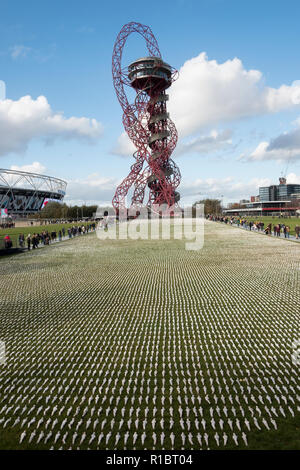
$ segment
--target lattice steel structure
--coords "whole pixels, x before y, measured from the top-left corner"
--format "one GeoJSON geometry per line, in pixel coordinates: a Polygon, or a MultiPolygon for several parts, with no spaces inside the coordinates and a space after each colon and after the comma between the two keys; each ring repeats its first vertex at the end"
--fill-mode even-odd
{"type": "Polygon", "coordinates": [[[45,199],[62,200],[65,195],[67,183],[60,179],[44,175],[20,171],[4,169],[0,169],[0,209],[7,209],[8,215],[17,215],[35,213],[41,209],[45,199]]]}
{"type": "Polygon", "coordinates": [[[146,187],[150,188],[147,206],[156,207],[164,205],[168,208],[175,207],[181,197],[176,190],[180,183],[181,176],[178,168],[170,157],[175,148],[178,137],[176,128],[169,116],[166,105],[168,98],[166,91],[178,75],[177,71],[162,60],[157,42],[150,28],[139,23],[132,22],[123,26],[115,42],[112,60],[112,69],[113,81],[117,97],[123,110],[123,123],[125,130],[137,149],[134,155],[136,161],[131,167],[130,173],[117,188],[112,204],[118,214],[120,210],[125,210],[125,199],[129,190],[134,189],[130,207],[137,211],[143,204],[146,187]],[[137,60],[123,69],[121,64],[123,51],[128,36],[134,32],[140,34],[145,40],[149,56],[137,60]],[[126,86],[133,88],[136,92],[136,97],[134,103],[130,104],[125,91],[126,86]]]}

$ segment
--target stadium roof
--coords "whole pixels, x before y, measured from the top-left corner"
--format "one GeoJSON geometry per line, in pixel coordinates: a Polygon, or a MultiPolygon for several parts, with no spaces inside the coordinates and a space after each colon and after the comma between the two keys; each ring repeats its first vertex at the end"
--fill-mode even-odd
{"type": "Polygon", "coordinates": [[[63,180],[58,178],[40,174],[6,169],[0,169],[0,208],[7,209],[9,214],[24,214],[33,213],[39,211],[42,207],[45,199],[62,200],[65,195],[67,183],[63,180]]]}

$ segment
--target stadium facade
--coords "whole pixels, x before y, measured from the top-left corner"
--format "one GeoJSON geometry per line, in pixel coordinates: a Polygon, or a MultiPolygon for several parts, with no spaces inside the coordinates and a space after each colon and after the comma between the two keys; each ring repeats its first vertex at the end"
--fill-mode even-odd
{"type": "Polygon", "coordinates": [[[38,212],[43,207],[45,200],[51,200],[62,201],[65,195],[67,183],[63,180],[46,175],[6,169],[0,169],[0,202],[1,214],[6,214],[6,216],[20,216],[32,214],[38,212]]]}

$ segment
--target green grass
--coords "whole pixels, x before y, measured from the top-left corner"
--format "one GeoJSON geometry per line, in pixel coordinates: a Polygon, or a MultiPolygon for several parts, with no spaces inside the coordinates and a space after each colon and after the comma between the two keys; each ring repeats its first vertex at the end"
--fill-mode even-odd
{"type": "Polygon", "coordinates": [[[300,269],[300,251],[298,246],[268,237],[256,237],[228,226],[206,222],[204,248],[199,251],[185,251],[185,240],[99,240],[94,234],[0,261],[2,299],[0,306],[0,339],[6,342],[7,364],[0,366],[0,449],[89,449],[163,449],[300,449],[299,434],[299,366],[292,363],[293,342],[299,338],[300,269]],[[228,435],[228,442],[223,446],[223,431],[228,435]],[[219,447],[215,439],[216,431],[221,440],[219,447]],[[238,436],[238,446],[233,439],[233,432],[238,436]],[[250,422],[250,432],[245,423],[245,418],[250,422]],[[242,438],[242,431],[247,439],[247,447],[242,438]],[[20,437],[25,430],[26,434],[21,444],[20,437]],[[170,429],[170,418],[175,422],[170,429]],[[128,442],[123,442],[128,431],[128,442]],[[265,419],[270,431],[263,424],[265,419]],[[256,429],[255,420],[261,429],[256,429]]]}

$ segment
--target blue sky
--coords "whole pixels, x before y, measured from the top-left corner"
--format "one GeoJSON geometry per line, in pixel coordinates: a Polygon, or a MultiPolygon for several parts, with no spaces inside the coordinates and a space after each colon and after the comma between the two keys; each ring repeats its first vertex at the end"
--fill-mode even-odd
{"type": "MultiPolygon", "coordinates": [[[[0,79],[6,83],[6,102],[0,100],[0,167],[5,168],[23,168],[60,177],[69,181],[66,202],[109,202],[119,181],[126,176],[133,161],[127,139],[119,140],[122,133],[122,111],[115,95],[111,73],[111,58],[113,46],[119,30],[127,22],[136,21],[149,25],[157,38],[163,58],[180,71],[179,78],[170,91],[169,113],[178,129],[180,138],[174,158],[182,173],[182,184],[179,189],[186,204],[205,196],[218,197],[223,194],[225,202],[257,194],[259,185],[277,180],[281,173],[286,171],[290,181],[300,181],[300,82],[298,37],[300,6],[298,1],[268,1],[199,0],[151,1],[109,2],[90,0],[43,0],[11,1],[2,0],[0,19],[0,79]]],[[[129,38],[124,53],[123,65],[145,54],[146,48],[142,38],[136,35],[129,38]]]]}

